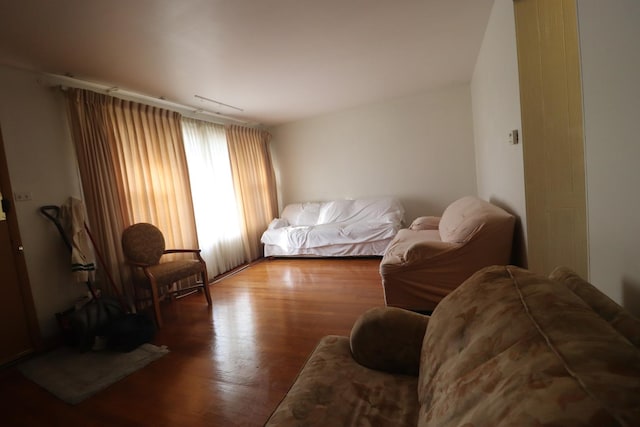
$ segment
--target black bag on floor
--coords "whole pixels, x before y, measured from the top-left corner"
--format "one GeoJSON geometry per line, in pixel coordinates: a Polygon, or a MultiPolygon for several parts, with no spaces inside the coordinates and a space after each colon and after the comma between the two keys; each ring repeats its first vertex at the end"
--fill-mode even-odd
{"type": "Polygon", "coordinates": [[[120,304],[116,299],[108,298],[99,298],[88,303],[78,310],[72,309],[57,314],[58,322],[62,331],[65,344],[69,345],[83,352],[92,349],[94,345],[96,336],[100,336],[104,335],[105,328],[113,321],[123,316],[125,312],[120,304]]]}
{"type": "Polygon", "coordinates": [[[78,310],[72,309],[56,314],[57,319],[62,331],[64,343],[82,352],[90,351],[94,346],[97,336],[105,339],[107,348],[115,351],[128,352],[145,343],[152,341],[155,335],[156,329],[154,321],[146,314],[134,314],[125,312],[118,300],[106,297],[92,301],[78,310]]]}
{"type": "Polygon", "coordinates": [[[129,352],[135,349],[142,344],[152,341],[155,335],[156,329],[155,323],[148,315],[139,313],[138,314],[131,313],[125,314],[110,322],[105,329],[104,335],[107,340],[107,347],[112,350],[123,352],[129,352]]]}

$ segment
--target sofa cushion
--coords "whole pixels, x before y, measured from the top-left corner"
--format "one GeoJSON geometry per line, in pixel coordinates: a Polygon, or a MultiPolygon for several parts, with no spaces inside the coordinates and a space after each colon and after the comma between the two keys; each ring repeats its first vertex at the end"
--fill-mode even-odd
{"type": "Polygon", "coordinates": [[[296,203],[285,206],[281,215],[281,218],[287,221],[291,226],[309,226],[317,224],[320,211],[321,204],[317,202],[308,202],[304,203],[296,203]]]}
{"type": "Polygon", "coordinates": [[[518,426],[559,425],[640,425],[640,352],[569,288],[557,282],[515,267],[496,266],[484,269],[473,275],[439,304],[431,317],[422,348],[418,391],[420,404],[419,425],[444,427],[465,425],[518,426]]]}
{"type": "Polygon", "coordinates": [[[464,243],[477,228],[483,224],[483,217],[478,216],[478,207],[477,198],[470,196],[459,199],[450,204],[443,213],[439,225],[440,237],[442,241],[457,243],[464,243]]]}
{"type": "Polygon", "coordinates": [[[369,369],[357,363],[351,355],[349,337],[326,336],[319,343],[286,396],[271,416],[265,425],[282,427],[291,426],[374,426],[378,427],[415,426],[417,422],[418,403],[417,398],[417,376],[395,375],[369,369]]]}
{"type": "Polygon", "coordinates": [[[350,336],[351,351],[354,359],[363,366],[382,371],[411,375],[418,375],[421,347],[429,317],[406,310],[390,307],[377,307],[369,310],[359,317],[352,329],[350,336]]]}
{"type": "Polygon", "coordinates": [[[317,224],[326,224],[347,221],[353,216],[354,212],[353,213],[354,200],[344,199],[346,200],[334,200],[320,203],[320,209],[317,224]]]}
{"type": "Polygon", "coordinates": [[[485,223],[494,222],[501,217],[505,221],[512,221],[512,216],[500,208],[488,202],[473,196],[466,196],[455,201],[448,206],[443,213],[439,223],[439,231],[441,240],[445,242],[458,243],[463,243],[469,240],[477,230],[479,230],[485,223]]]}

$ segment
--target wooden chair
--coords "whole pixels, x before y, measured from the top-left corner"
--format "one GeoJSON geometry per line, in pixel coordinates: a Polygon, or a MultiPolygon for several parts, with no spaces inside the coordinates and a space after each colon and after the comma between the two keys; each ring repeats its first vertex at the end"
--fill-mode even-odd
{"type": "Polygon", "coordinates": [[[162,319],[160,311],[160,297],[166,295],[172,295],[194,289],[200,289],[204,292],[208,305],[211,306],[212,302],[208,286],[208,280],[206,264],[200,255],[200,249],[165,249],[165,242],[162,232],[152,224],[144,223],[137,223],[124,230],[121,242],[124,255],[132,270],[132,279],[134,286],[136,305],[141,310],[141,301],[148,300],[150,294],[156,322],[159,329],[162,325],[162,319]],[[161,257],[166,254],[181,254],[190,253],[194,257],[161,262],[161,257]],[[172,289],[172,285],[180,280],[189,278],[194,276],[196,279],[196,283],[179,289],[172,289]],[[149,292],[142,297],[138,295],[139,289],[144,289],[149,292]]]}

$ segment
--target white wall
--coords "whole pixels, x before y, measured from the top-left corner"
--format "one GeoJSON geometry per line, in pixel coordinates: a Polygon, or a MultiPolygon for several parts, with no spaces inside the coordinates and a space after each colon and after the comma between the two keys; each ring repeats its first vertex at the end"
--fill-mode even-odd
{"type": "Polygon", "coordinates": [[[439,214],[450,202],[463,195],[476,194],[475,169],[473,146],[470,89],[468,85],[460,85],[378,103],[271,128],[273,156],[279,183],[279,200],[282,205],[295,202],[390,195],[399,197],[405,207],[407,223],[418,216],[439,214]]]}
{"type": "Polygon", "coordinates": [[[513,0],[496,0],[493,7],[475,67],[471,85],[477,188],[478,195],[504,208],[519,217],[514,244],[514,262],[520,265],[526,266],[526,211],[522,141],[517,145],[509,145],[507,136],[511,130],[518,130],[521,138],[521,124],[517,54],[513,0]]]}
{"type": "Polygon", "coordinates": [[[15,203],[33,297],[42,334],[45,338],[53,336],[57,331],[55,313],[67,308],[85,289],[80,285],[72,283],[69,257],[54,225],[39,213],[38,208],[43,205],[64,203],[69,196],[80,197],[80,187],[74,153],[66,123],[64,106],[60,93],[39,84],[35,74],[0,66],[0,126],[2,131],[13,192],[31,192],[32,200],[15,203]]]}
{"type": "Polygon", "coordinates": [[[640,57],[640,3],[636,0],[619,0],[603,2],[599,0],[579,0],[577,4],[581,55],[583,90],[589,238],[590,280],[615,300],[640,316],[640,167],[640,57]]]}

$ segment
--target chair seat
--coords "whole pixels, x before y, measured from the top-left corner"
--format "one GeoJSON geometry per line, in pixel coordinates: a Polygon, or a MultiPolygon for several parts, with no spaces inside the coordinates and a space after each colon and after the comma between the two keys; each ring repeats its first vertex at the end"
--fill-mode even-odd
{"type": "MultiPolygon", "coordinates": [[[[163,286],[169,285],[179,280],[202,271],[204,267],[202,263],[197,260],[187,259],[185,260],[178,260],[165,262],[152,266],[148,267],[148,271],[154,276],[158,285],[163,286]]],[[[139,282],[146,283],[146,278],[142,270],[138,270],[138,274],[136,274],[136,280],[139,282]]]]}

